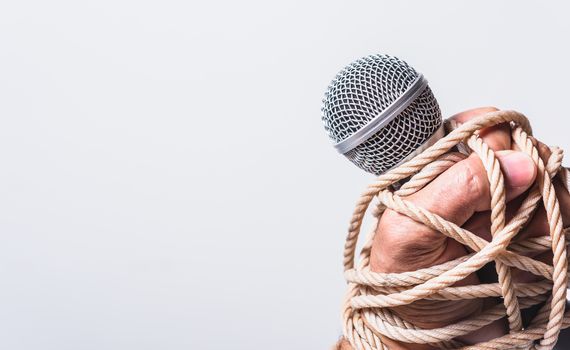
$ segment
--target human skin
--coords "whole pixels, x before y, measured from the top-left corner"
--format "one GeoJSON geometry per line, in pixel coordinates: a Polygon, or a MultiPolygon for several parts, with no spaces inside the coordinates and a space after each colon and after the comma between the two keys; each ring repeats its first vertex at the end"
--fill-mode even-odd
{"type": "MultiPolygon", "coordinates": [[[[467,158],[455,164],[419,191],[407,197],[407,200],[475,233],[486,240],[490,240],[490,193],[486,170],[476,154],[472,154],[467,158]]],[[[379,221],[371,250],[370,269],[375,272],[396,273],[416,270],[443,263],[468,254],[467,248],[450,238],[392,210],[386,210],[379,221]]],[[[480,136],[495,153],[504,174],[507,199],[507,220],[513,215],[525,193],[535,180],[537,170],[530,157],[519,151],[511,142],[510,129],[509,125],[498,125],[481,131],[480,136]]],[[[442,327],[477,314],[483,309],[482,299],[455,301],[450,311],[433,317],[425,317],[421,312],[421,301],[408,306],[401,306],[393,309],[400,317],[421,327],[430,328],[442,327]]],[[[506,333],[509,328],[504,318],[460,339],[468,345],[495,338],[506,333]]],[[[540,207],[528,225],[518,234],[527,237],[548,235],[549,231],[544,208],[540,207]]],[[[570,197],[561,183],[556,179],[554,183],[558,197],[565,227],[570,220],[570,197]]],[[[409,344],[400,343],[384,337],[383,340],[391,350],[430,350],[435,348],[427,345],[409,344]]],[[[479,115],[499,110],[492,107],[484,107],[463,112],[451,117],[463,123],[479,115]]],[[[513,277],[514,281],[534,281],[536,277],[528,273],[513,269],[513,277]]],[[[482,283],[480,274],[472,274],[455,285],[470,285],[482,283]]],[[[552,261],[552,252],[546,252],[534,258],[545,262],[552,261]]],[[[537,143],[542,157],[548,157],[549,149],[542,144],[537,143]]],[[[348,349],[345,344],[338,347],[341,349],[348,349]]]]}

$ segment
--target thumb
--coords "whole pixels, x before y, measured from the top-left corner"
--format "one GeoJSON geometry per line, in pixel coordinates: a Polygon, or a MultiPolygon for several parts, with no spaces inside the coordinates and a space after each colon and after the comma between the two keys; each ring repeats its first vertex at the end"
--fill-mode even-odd
{"type": "MultiPolygon", "coordinates": [[[[455,164],[419,191],[406,199],[460,226],[464,224],[475,212],[489,210],[491,197],[490,192],[490,186],[487,173],[480,159],[475,153],[471,156],[455,164]]],[[[508,201],[522,194],[531,186],[535,179],[537,170],[535,164],[529,156],[522,152],[510,151],[499,151],[495,153],[504,176],[506,195],[508,201]]]]}

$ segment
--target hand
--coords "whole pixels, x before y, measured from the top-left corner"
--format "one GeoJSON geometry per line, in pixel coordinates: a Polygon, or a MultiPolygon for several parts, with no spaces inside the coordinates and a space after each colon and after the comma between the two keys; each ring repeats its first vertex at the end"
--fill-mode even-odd
{"type": "MultiPolygon", "coordinates": [[[[457,163],[416,193],[405,199],[469,230],[485,239],[490,241],[490,193],[486,170],[476,153],[457,163]]],[[[378,224],[372,248],[370,266],[373,272],[396,273],[415,270],[439,264],[465,255],[469,253],[463,245],[407,217],[386,209],[378,224]]],[[[530,157],[516,150],[511,143],[510,127],[506,125],[498,125],[481,131],[480,136],[495,153],[504,174],[508,205],[506,213],[512,215],[520,203],[520,196],[531,186],[535,179],[537,170],[530,157]]],[[[453,311],[435,317],[425,317],[418,308],[423,301],[394,308],[394,312],[404,319],[424,328],[441,327],[472,316],[480,312],[483,307],[483,299],[454,301],[453,311]]],[[[505,320],[500,320],[460,339],[467,343],[475,343],[498,337],[508,330],[505,320]]],[[[540,207],[530,223],[520,234],[526,237],[550,234],[544,209],[540,207]]],[[[570,218],[570,197],[559,182],[555,182],[565,224],[570,218]]],[[[457,114],[454,118],[460,122],[464,122],[479,115],[498,110],[494,108],[481,108],[457,114]]],[[[471,285],[481,283],[479,276],[472,274],[455,285],[471,285]]],[[[529,281],[535,279],[533,275],[513,270],[513,278],[519,281],[529,281]]],[[[384,337],[385,341],[391,349],[412,349],[409,344],[397,343],[384,337]]],[[[537,259],[546,262],[552,261],[552,252],[545,252],[537,259]]],[[[549,151],[546,146],[540,145],[541,153],[546,156],[549,151]]],[[[413,345],[413,349],[430,349],[432,347],[413,345]]]]}

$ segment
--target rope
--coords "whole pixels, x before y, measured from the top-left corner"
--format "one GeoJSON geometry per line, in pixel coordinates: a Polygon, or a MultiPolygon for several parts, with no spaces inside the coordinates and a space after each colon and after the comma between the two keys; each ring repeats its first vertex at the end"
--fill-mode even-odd
{"type": "Polygon", "coordinates": [[[562,150],[552,147],[549,159],[543,159],[530,136],[532,131],[526,116],[514,111],[500,111],[489,113],[460,125],[451,121],[446,122],[448,134],[426,150],[407,162],[378,177],[361,196],[352,215],[344,251],[344,266],[348,289],[343,308],[343,334],[354,350],[387,350],[387,346],[382,340],[386,338],[405,343],[429,344],[437,348],[486,350],[497,349],[552,349],[557,341],[560,330],[570,326],[570,314],[565,311],[568,277],[567,242],[570,232],[564,229],[558,201],[552,180],[558,173],[567,190],[570,180],[561,166],[563,155],[562,150]],[[465,154],[451,151],[454,147],[478,155],[487,171],[491,195],[491,242],[406,200],[405,197],[418,191],[451,166],[466,158],[465,154]],[[408,217],[468,247],[473,253],[440,265],[403,273],[377,273],[370,270],[370,251],[378,222],[386,208],[408,217]],[[510,123],[513,142],[534,161],[538,172],[536,180],[512,219],[507,222],[504,177],[494,153],[478,134],[481,129],[502,123],[510,123]],[[428,317],[439,315],[458,307],[457,301],[500,297],[503,303],[489,307],[469,318],[444,327],[432,329],[421,328],[401,318],[394,309],[403,306],[412,307],[428,317]],[[467,346],[455,339],[479,329],[504,317],[508,318],[509,330],[507,334],[484,343],[467,346]],[[516,236],[528,222],[541,202],[544,204],[550,232],[550,236],[520,239],[516,236]],[[491,262],[495,262],[498,279],[496,283],[465,286],[453,285],[491,262]],[[374,219],[373,228],[365,239],[356,265],[356,248],[363,220],[370,207],[374,219]],[[512,276],[512,268],[530,272],[540,278],[536,282],[514,283],[512,276]],[[527,328],[523,328],[521,310],[541,306],[538,312],[527,328]],[[530,257],[549,250],[553,252],[552,265],[541,262],[530,257]],[[391,185],[410,178],[397,190],[391,185]],[[376,197],[378,203],[370,205],[376,197]]]}

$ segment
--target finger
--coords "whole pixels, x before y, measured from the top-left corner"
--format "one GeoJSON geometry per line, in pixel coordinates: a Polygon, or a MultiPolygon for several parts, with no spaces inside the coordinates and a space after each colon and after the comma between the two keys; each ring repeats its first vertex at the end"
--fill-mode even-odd
{"type": "MultiPolygon", "coordinates": [[[[487,211],[475,213],[471,218],[470,217],[462,227],[467,230],[484,239],[488,241],[492,241],[491,228],[491,211],[487,211]]],[[[507,204],[506,213],[506,221],[508,222],[514,217],[523,201],[525,196],[520,196],[513,199],[507,204]]]]}
{"type": "MultiPolygon", "coordinates": [[[[547,216],[543,205],[541,205],[529,223],[519,235],[521,239],[542,236],[551,234],[547,219],[547,216]]],[[[558,201],[559,201],[560,209],[564,227],[567,227],[570,222],[570,195],[559,177],[555,177],[553,183],[558,201]]],[[[552,153],[549,147],[543,143],[532,138],[533,143],[538,149],[539,155],[546,164],[552,153]]]]}
{"type": "MultiPolygon", "coordinates": [[[[475,153],[466,159],[457,163],[439,176],[419,191],[408,197],[410,201],[460,226],[464,224],[474,213],[490,209],[490,187],[486,171],[481,161],[475,153]]],[[[514,198],[525,192],[535,180],[536,174],[536,168],[531,158],[522,152],[506,151],[498,151],[496,156],[504,176],[507,200],[514,198]]]]}
{"type": "MultiPolygon", "coordinates": [[[[550,235],[550,229],[547,218],[546,212],[542,203],[530,221],[519,235],[520,239],[525,239],[533,237],[546,236],[550,235]]],[[[554,185],[555,191],[559,202],[561,215],[562,216],[563,226],[566,227],[570,224],[570,195],[562,183],[558,179],[554,179],[554,185]]]]}
{"type": "MultiPolygon", "coordinates": [[[[506,150],[511,150],[511,132],[509,124],[507,123],[500,124],[482,129],[479,134],[482,139],[493,151],[506,150]]],[[[455,120],[460,123],[464,123],[472,119],[484,114],[498,111],[498,109],[494,107],[482,107],[462,112],[451,117],[451,119],[455,120]]]]}

